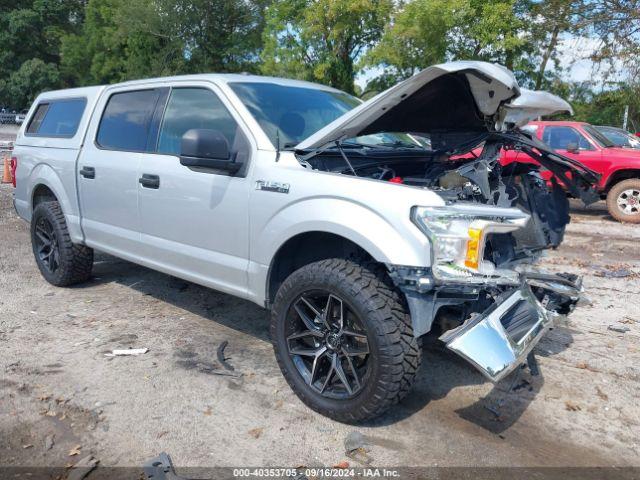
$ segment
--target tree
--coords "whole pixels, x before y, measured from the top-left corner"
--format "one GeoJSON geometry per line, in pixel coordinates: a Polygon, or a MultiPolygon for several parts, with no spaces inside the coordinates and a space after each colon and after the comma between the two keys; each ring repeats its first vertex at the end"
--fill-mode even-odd
{"type": "Polygon", "coordinates": [[[282,0],[271,5],[267,10],[267,23],[265,28],[262,72],[267,74],[305,79],[324,83],[351,93],[355,91],[354,82],[356,71],[356,63],[363,53],[374,46],[379,39],[392,9],[392,0],[282,0]]]}
{"type": "Polygon", "coordinates": [[[362,60],[362,67],[381,68],[384,72],[381,78],[375,80],[372,85],[376,88],[401,80],[430,65],[448,60],[475,59],[501,63],[512,69],[530,69],[525,59],[531,48],[529,40],[530,36],[526,19],[530,9],[530,3],[526,0],[450,0],[414,0],[402,6],[386,27],[381,40],[362,60]]]}
{"type": "Polygon", "coordinates": [[[578,14],[582,21],[589,23],[593,31],[601,41],[600,47],[592,54],[592,59],[597,62],[607,64],[610,70],[620,70],[618,63],[622,64],[631,82],[640,84],[640,63],[638,59],[640,55],[640,0],[595,0],[593,4],[587,2],[578,14]]]}
{"type": "Polygon", "coordinates": [[[68,32],[76,30],[82,21],[84,4],[84,0],[23,0],[16,2],[0,0],[0,75],[0,104],[8,104],[18,108],[26,107],[25,99],[37,93],[31,90],[25,96],[21,93],[16,96],[16,85],[20,84],[30,89],[37,85],[44,89],[59,87],[59,76],[56,72],[60,59],[59,50],[62,37],[68,32]],[[37,77],[28,85],[22,82],[29,80],[24,75],[29,72],[37,77]],[[48,84],[43,81],[53,82],[48,84]]]}
{"type": "Polygon", "coordinates": [[[7,98],[6,105],[13,108],[18,109],[28,106],[35,98],[42,91],[56,88],[60,86],[60,78],[58,69],[56,65],[52,63],[46,63],[40,59],[31,59],[22,63],[19,69],[11,74],[7,80],[0,81],[0,91],[4,92],[7,98]]]}
{"type": "Polygon", "coordinates": [[[86,20],[81,34],[67,36],[63,43],[63,74],[79,85],[114,82],[138,78],[188,73],[255,71],[259,56],[266,0],[188,0],[89,0],[86,10],[86,20]]]}
{"type": "Polygon", "coordinates": [[[388,24],[379,43],[366,54],[361,63],[362,67],[382,67],[383,73],[368,85],[366,89],[380,91],[430,65],[442,62],[447,56],[449,44],[448,40],[449,32],[461,21],[457,18],[457,13],[464,2],[460,0],[416,0],[405,5],[395,18],[393,23],[388,24]]]}
{"type": "Polygon", "coordinates": [[[63,38],[61,48],[62,63],[61,68],[63,76],[69,85],[87,85],[113,82],[121,80],[125,77],[126,52],[127,38],[120,32],[116,19],[117,12],[123,5],[123,0],[89,0],[85,10],[85,19],[81,32],[69,34],[63,38]]]}

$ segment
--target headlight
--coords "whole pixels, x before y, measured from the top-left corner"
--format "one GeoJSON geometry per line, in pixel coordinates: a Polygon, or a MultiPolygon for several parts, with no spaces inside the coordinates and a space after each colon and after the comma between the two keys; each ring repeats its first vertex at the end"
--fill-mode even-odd
{"type": "Polygon", "coordinates": [[[516,208],[503,208],[473,204],[459,203],[443,207],[414,207],[411,214],[413,222],[431,239],[433,258],[433,270],[435,278],[446,278],[457,277],[464,278],[479,274],[486,275],[492,274],[496,266],[483,260],[485,242],[488,233],[506,233],[522,227],[528,222],[529,215],[516,208]]]}

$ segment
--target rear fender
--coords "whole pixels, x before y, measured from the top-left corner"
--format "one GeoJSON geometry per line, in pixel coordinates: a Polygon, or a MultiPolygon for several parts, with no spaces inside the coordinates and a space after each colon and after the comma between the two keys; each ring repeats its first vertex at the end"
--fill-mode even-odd
{"type": "Polygon", "coordinates": [[[39,164],[32,169],[28,181],[27,198],[29,199],[28,212],[25,212],[26,220],[30,222],[33,209],[34,195],[36,188],[40,185],[44,185],[52,191],[59,203],[62,209],[72,241],[77,243],[83,241],[83,236],[80,228],[79,217],[76,198],[69,196],[60,178],[52,167],[46,164],[39,164]]]}

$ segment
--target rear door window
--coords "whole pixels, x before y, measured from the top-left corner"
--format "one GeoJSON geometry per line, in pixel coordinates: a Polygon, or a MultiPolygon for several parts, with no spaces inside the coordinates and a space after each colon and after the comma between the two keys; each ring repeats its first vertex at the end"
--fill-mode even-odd
{"type": "Polygon", "coordinates": [[[104,149],[142,152],[153,151],[155,144],[155,139],[149,139],[154,112],[162,94],[162,89],[150,89],[115,93],[109,98],[99,125],[96,139],[99,146],[104,149]]]}
{"type": "Polygon", "coordinates": [[[26,130],[26,134],[48,137],[72,137],[76,134],[78,127],[86,106],[86,99],[82,98],[72,99],[54,100],[41,103],[38,105],[26,130]]]}

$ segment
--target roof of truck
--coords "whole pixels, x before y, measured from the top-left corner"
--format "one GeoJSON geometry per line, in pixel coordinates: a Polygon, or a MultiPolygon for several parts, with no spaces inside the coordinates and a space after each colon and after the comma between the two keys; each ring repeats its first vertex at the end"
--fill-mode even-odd
{"type": "Polygon", "coordinates": [[[39,102],[44,99],[73,98],[76,97],[88,97],[88,98],[97,96],[106,86],[90,86],[88,87],[83,87],[48,91],[41,93],[38,97],[39,102]]]}
{"type": "Polygon", "coordinates": [[[328,86],[301,80],[295,80],[276,77],[244,74],[212,74],[199,74],[163,77],[149,78],[134,80],[113,84],[57,90],[45,92],[39,97],[40,99],[71,98],[78,96],[82,96],[91,97],[98,96],[101,91],[109,87],[114,87],[144,85],[157,83],[159,84],[173,82],[196,81],[208,81],[218,83],[237,83],[241,82],[248,83],[273,83],[285,86],[319,89],[338,92],[339,90],[328,86]]]}
{"type": "Polygon", "coordinates": [[[124,86],[140,84],[182,81],[190,81],[197,80],[212,81],[218,83],[227,83],[246,82],[258,83],[262,82],[275,83],[282,85],[312,88],[334,91],[340,91],[336,89],[328,86],[302,80],[296,80],[277,77],[265,76],[242,73],[238,74],[209,73],[207,74],[198,74],[163,77],[151,78],[129,81],[117,84],[119,86],[124,86]]]}

